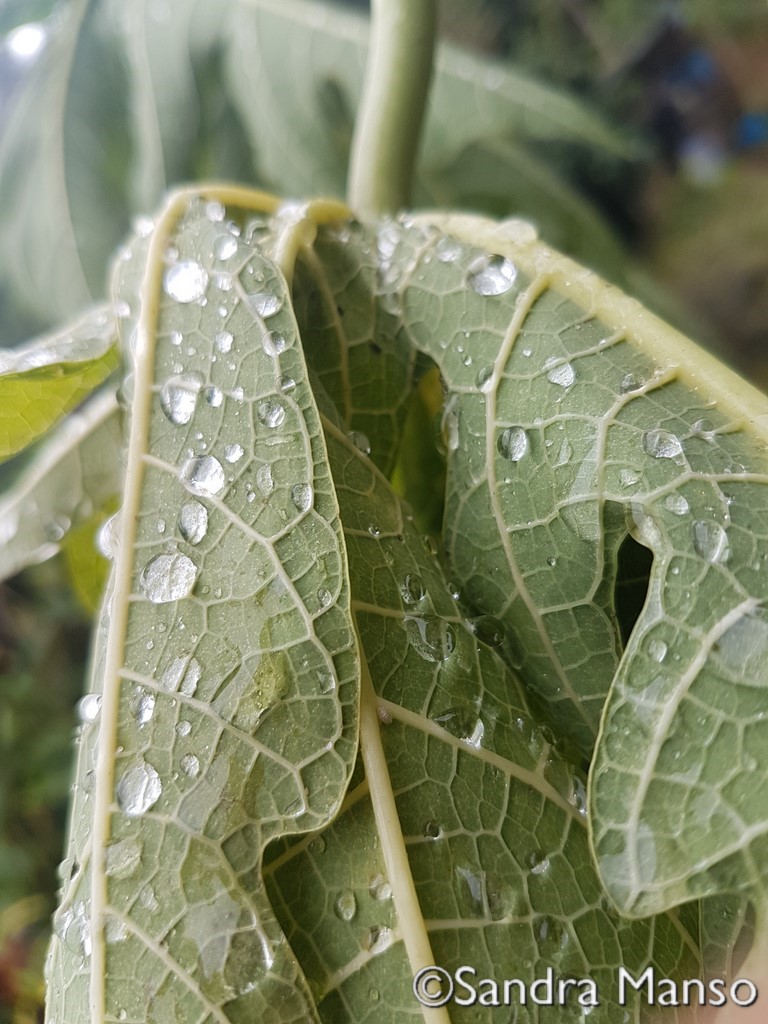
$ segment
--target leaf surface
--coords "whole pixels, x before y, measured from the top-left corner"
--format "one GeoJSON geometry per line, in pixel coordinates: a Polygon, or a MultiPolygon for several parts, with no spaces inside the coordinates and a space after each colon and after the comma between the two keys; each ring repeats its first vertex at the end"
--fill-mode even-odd
{"type": "Polygon", "coordinates": [[[222,204],[175,197],[151,239],[125,255],[117,275],[119,300],[131,307],[132,405],[124,502],[115,543],[115,564],[98,637],[91,692],[79,706],[83,725],[63,895],[48,963],[50,1020],[101,1022],[106,1019],[303,1021],[312,1016],[310,993],[267,900],[259,868],[264,845],[276,836],[315,829],[331,818],[341,799],[356,755],[358,673],[344,548],[325,448],[283,276],[224,216],[222,204]]]}
{"type": "Polygon", "coordinates": [[[118,365],[115,344],[116,330],[111,312],[107,307],[97,307],[63,330],[46,335],[16,349],[0,351],[0,460],[21,450],[46,431],[67,412],[89,395],[118,365]]]}

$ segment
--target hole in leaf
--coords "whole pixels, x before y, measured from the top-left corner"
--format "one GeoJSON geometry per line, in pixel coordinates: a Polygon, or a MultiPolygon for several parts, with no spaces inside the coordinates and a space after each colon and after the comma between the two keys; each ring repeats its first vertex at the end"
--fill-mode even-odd
{"type": "Polygon", "coordinates": [[[644,605],[647,596],[651,570],[653,562],[653,552],[628,534],[618,549],[617,570],[614,592],[614,605],[619,627],[622,645],[626,644],[644,605]]]}

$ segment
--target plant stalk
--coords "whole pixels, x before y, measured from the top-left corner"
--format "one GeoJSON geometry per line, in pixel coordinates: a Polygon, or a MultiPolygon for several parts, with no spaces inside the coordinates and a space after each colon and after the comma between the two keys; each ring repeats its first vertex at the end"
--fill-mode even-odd
{"type": "Polygon", "coordinates": [[[397,212],[408,204],[416,157],[432,72],[437,16],[437,0],[372,0],[371,41],[361,103],[358,111],[352,145],[348,183],[348,204],[360,215],[378,215],[397,212]]]}

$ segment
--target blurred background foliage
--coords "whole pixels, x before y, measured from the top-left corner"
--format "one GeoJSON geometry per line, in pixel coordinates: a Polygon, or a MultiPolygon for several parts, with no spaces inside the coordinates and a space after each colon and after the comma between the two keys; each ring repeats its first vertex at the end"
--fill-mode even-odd
{"type": "MultiPolygon", "coordinates": [[[[416,202],[529,217],[548,241],[618,282],[764,388],[768,387],[768,13],[762,0],[441,0],[441,37],[473,51],[477,59],[466,67],[448,50],[416,186],[416,202]]],[[[143,20],[132,19],[116,0],[5,0],[0,9],[0,344],[9,345],[52,324],[104,290],[107,255],[127,232],[132,215],[151,209],[169,183],[207,177],[231,177],[290,193],[334,191],[341,195],[362,61],[363,27],[295,9],[296,44],[268,11],[260,23],[259,4],[240,0],[223,9],[211,0],[142,0],[143,20]]],[[[92,553],[93,522],[70,540],[64,555],[0,585],[0,1024],[28,1024],[41,1018],[41,968],[55,894],[70,776],[71,744],[87,652],[92,588],[75,594],[69,580],[101,573],[92,553]]],[[[20,467],[0,467],[0,489],[20,467]]],[[[338,9],[367,7],[361,0],[339,0],[338,9]]]]}

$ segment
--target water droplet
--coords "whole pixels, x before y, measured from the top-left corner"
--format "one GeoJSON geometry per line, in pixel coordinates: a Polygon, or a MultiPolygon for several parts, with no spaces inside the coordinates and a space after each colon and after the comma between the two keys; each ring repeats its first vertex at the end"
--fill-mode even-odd
{"type": "Polygon", "coordinates": [[[162,783],[156,770],[150,765],[142,761],[124,772],[117,785],[117,802],[125,814],[131,817],[141,815],[151,808],[159,799],[162,793],[162,783]]]}
{"type": "Polygon", "coordinates": [[[351,921],[355,916],[357,909],[357,902],[354,893],[349,890],[345,890],[338,895],[334,904],[334,909],[337,916],[344,921],[351,921]]]}
{"type": "Polygon", "coordinates": [[[486,393],[490,392],[493,386],[493,378],[494,366],[489,364],[482,367],[478,372],[476,379],[476,385],[480,391],[486,393]]]}
{"type": "Polygon", "coordinates": [[[275,357],[282,353],[286,347],[286,340],[284,336],[274,331],[264,333],[262,340],[262,346],[265,354],[271,357],[275,357]]]}
{"type": "Polygon", "coordinates": [[[572,365],[568,362],[563,362],[557,357],[552,357],[546,361],[544,368],[547,370],[546,376],[548,381],[564,388],[572,386],[576,377],[575,371],[572,365]]]}
{"type": "Polygon", "coordinates": [[[141,862],[142,846],[138,839],[134,837],[129,837],[108,845],[105,852],[105,870],[108,875],[118,878],[125,878],[134,874],[141,862]]]}
{"type": "Polygon", "coordinates": [[[499,620],[492,616],[488,615],[484,615],[473,619],[469,620],[469,625],[478,640],[485,645],[493,648],[498,647],[503,643],[505,634],[503,625],[499,620]]]}
{"type": "Polygon", "coordinates": [[[729,555],[729,544],[726,531],[718,524],[712,521],[697,521],[692,524],[694,548],[699,555],[710,563],[727,562],[729,555]]]}
{"type": "Polygon", "coordinates": [[[224,452],[224,456],[226,461],[231,464],[238,462],[244,455],[244,447],[238,443],[225,445],[224,452]]]}
{"type": "Polygon", "coordinates": [[[206,535],[208,528],[209,515],[206,507],[196,500],[192,499],[184,503],[179,512],[178,525],[180,533],[184,540],[191,544],[196,545],[200,543],[206,535]]]}
{"type": "Polygon", "coordinates": [[[188,753],[181,758],[180,763],[181,771],[190,778],[195,778],[199,775],[200,769],[200,764],[199,760],[194,754],[188,753]]]}
{"type": "Polygon", "coordinates": [[[668,651],[668,646],[664,641],[657,639],[652,639],[648,645],[648,652],[650,657],[654,660],[660,663],[664,661],[668,651]]]}
{"type": "Polygon", "coordinates": [[[509,427],[502,431],[498,438],[497,447],[500,454],[505,458],[513,462],[518,462],[529,452],[530,446],[530,442],[527,434],[523,428],[519,427],[509,427]]]}
{"type": "Polygon", "coordinates": [[[137,696],[132,706],[135,719],[140,726],[146,724],[153,718],[155,707],[155,694],[142,691],[137,696]]]}
{"type": "Polygon", "coordinates": [[[94,693],[90,693],[79,699],[76,709],[77,715],[80,721],[84,724],[91,723],[97,719],[101,709],[102,699],[100,695],[94,693]]]}
{"type": "Polygon", "coordinates": [[[196,580],[197,568],[189,557],[180,553],[157,555],[145,565],[140,577],[140,584],[147,598],[153,603],[158,604],[176,601],[186,597],[191,593],[196,580]]]}
{"type": "Polygon", "coordinates": [[[213,249],[215,258],[220,261],[225,261],[232,257],[237,252],[238,244],[236,239],[231,234],[221,234],[214,240],[213,249]]]}
{"type": "Polygon", "coordinates": [[[477,293],[484,296],[493,296],[502,294],[510,290],[514,284],[517,274],[515,266],[506,258],[496,255],[480,257],[471,264],[468,270],[468,284],[477,293]]]}
{"type": "Polygon", "coordinates": [[[216,334],[214,340],[215,346],[220,353],[225,354],[230,353],[234,339],[232,333],[228,331],[221,331],[216,334]]]}
{"type": "Polygon", "coordinates": [[[204,294],[208,284],[208,274],[200,264],[193,260],[183,260],[168,268],[165,273],[163,281],[164,290],[174,300],[181,303],[189,303],[200,299],[204,294]]]}
{"type": "Polygon", "coordinates": [[[321,607],[324,608],[328,607],[332,600],[332,594],[327,588],[320,588],[317,593],[317,598],[321,607]]]}
{"type": "Polygon", "coordinates": [[[310,484],[304,483],[295,484],[291,489],[291,498],[292,502],[298,511],[302,513],[308,511],[312,504],[313,500],[313,490],[310,484]]]}
{"type": "Polygon", "coordinates": [[[643,446],[646,453],[656,458],[676,459],[682,456],[683,452],[682,444],[677,436],[668,431],[660,429],[648,430],[643,435],[643,446]]]}
{"type": "Polygon", "coordinates": [[[640,389],[646,384],[646,380],[641,376],[631,373],[627,373],[622,379],[620,386],[621,393],[629,393],[640,389]]]}
{"type": "Polygon", "coordinates": [[[180,736],[187,736],[191,731],[191,723],[187,720],[181,719],[177,724],[175,728],[176,733],[180,736]]]}
{"type": "Polygon", "coordinates": [[[373,537],[379,537],[381,534],[381,530],[380,526],[376,523],[373,522],[368,525],[368,533],[373,537]]]}
{"type": "Polygon", "coordinates": [[[544,875],[550,870],[550,860],[548,856],[540,851],[531,854],[528,860],[531,874],[538,876],[544,875]]]}
{"type": "Polygon", "coordinates": [[[258,292],[247,295],[247,302],[252,311],[262,318],[268,318],[278,313],[282,307],[283,301],[280,296],[269,292],[258,292]]]}
{"type": "Polygon", "coordinates": [[[160,391],[160,407],[171,422],[176,426],[182,426],[194,417],[202,382],[199,377],[188,376],[190,377],[173,377],[163,385],[160,391]]]}
{"type": "Polygon", "coordinates": [[[715,427],[710,420],[703,418],[703,419],[696,420],[692,426],[692,434],[708,441],[712,441],[716,432],[715,427]]]}
{"type": "Polygon", "coordinates": [[[336,687],[336,678],[332,672],[320,671],[318,674],[318,685],[321,693],[325,694],[333,692],[336,687]]]}
{"type": "Polygon", "coordinates": [[[423,659],[432,662],[443,662],[454,652],[456,642],[453,627],[438,616],[419,617],[413,616],[405,616],[404,624],[409,640],[415,649],[423,659]]]}
{"type": "Polygon", "coordinates": [[[369,889],[372,898],[378,901],[384,901],[392,898],[392,886],[381,874],[377,874],[370,882],[369,889]]]}
{"type": "Polygon", "coordinates": [[[281,376],[278,381],[278,385],[281,391],[288,393],[294,390],[296,386],[295,380],[289,376],[281,376]]]}
{"type": "Polygon", "coordinates": [[[374,955],[381,953],[391,945],[393,940],[391,929],[385,926],[373,926],[369,930],[365,940],[365,946],[374,955]]]}
{"type": "Polygon", "coordinates": [[[370,455],[371,449],[371,444],[369,438],[365,433],[358,431],[351,431],[347,435],[357,449],[366,455],[370,455]]]}
{"type": "Polygon", "coordinates": [[[88,912],[84,901],[77,901],[74,906],[60,912],[54,920],[54,930],[70,951],[78,956],[86,957],[91,955],[91,942],[88,912]]]}
{"type": "Polygon", "coordinates": [[[681,494],[669,494],[665,501],[665,506],[669,511],[678,516],[685,516],[689,511],[689,503],[681,494]]]}
{"type": "Polygon", "coordinates": [[[272,400],[266,400],[259,403],[257,410],[257,415],[260,422],[267,427],[272,429],[281,426],[285,419],[285,409],[279,402],[272,400]]]}
{"type": "Polygon", "coordinates": [[[426,595],[427,591],[420,576],[413,574],[406,574],[400,587],[400,591],[404,602],[409,605],[418,604],[426,595]]]}
{"type": "Polygon", "coordinates": [[[443,236],[437,244],[435,250],[438,260],[443,263],[449,263],[455,261],[461,255],[462,249],[461,243],[449,236],[443,236]]]}
{"type": "Polygon", "coordinates": [[[627,468],[622,468],[619,472],[619,480],[624,487],[628,487],[637,483],[640,478],[640,473],[627,468]]]}
{"type": "Polygon", "coordinates": [[[271,468],[268,464],[263,464],[257,469],[256,476],[256,483],[261,493],[265,496],[271,494],[274,489],[274,481],[271,468]]]}
{"type": "Polygon", "coordinates": [[[221,407],[223,400],[223,393],[221,389],[215,386],[211,386],[206,389],[204,393],[205,400],[211,407],[216,408],[221,407]]]}
{"type": "Polygon", "coordinates": [[[187,489],[196,494],[209,497],[218,495],[224,488],[226,484],[226,479],[224,471],[218,460],[211,456],[191,457],[185,464],[180,474],[181,481],[187,489]]]}
{"type": "Polygon", "coordinates": [[[557,558],[554,556],[549,556],[547,559],[547,564],[550,568],[554,568],[557,564],[557,558]]]}
{"type": "Polygon", "coordinates": [[[442,829],[439,823],[433,820],[430,820],[425,823],[423,830],[424,837],[431,840],[436,840],[442,837],[442,829]]]}

